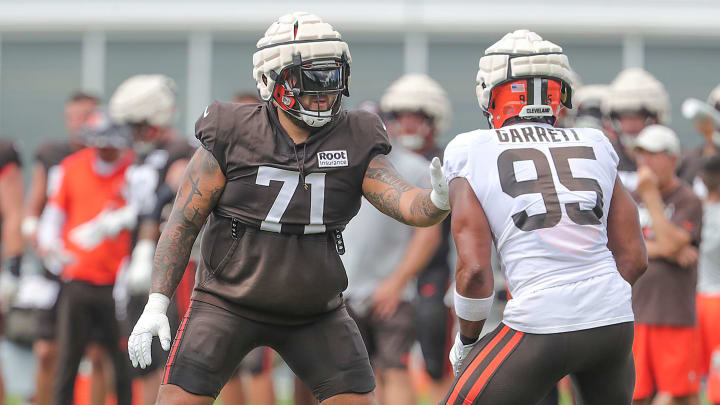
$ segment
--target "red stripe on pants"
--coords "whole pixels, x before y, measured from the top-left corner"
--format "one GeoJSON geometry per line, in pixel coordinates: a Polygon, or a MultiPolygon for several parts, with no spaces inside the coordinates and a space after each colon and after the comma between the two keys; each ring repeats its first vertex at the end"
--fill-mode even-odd
{"type": "Polygon", "coordinates": [[[169,377],[171,368],[174,362],[176,354],[181,342],[188,319],[192,310],[192,301],[191,301],[180,327],[179,327],[177,335],[169,357],[166,366],[164,374],[162,381],[162,384],[167,384],[169,377]]]}
{"type": "Polygon", "coordinates": [[[506,335],[511,330],[506,324],[500,331],[481,351],[473,360],[461,376],[455,386],[451,395],[445,405],[453,405],[460,392],[470,377],[488,355],[506,335]]]}

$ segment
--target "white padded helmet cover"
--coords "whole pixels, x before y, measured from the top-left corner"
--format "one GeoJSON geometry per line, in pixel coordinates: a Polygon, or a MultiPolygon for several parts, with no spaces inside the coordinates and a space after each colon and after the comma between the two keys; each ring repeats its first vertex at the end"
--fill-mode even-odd
{"type": "Polygon", "coordinates": [[[563,54],[561,47],[549,41],[544,40],[537,34],[526,29],[522,29],[506,34],[502,39],[486,49],[485,56],[480,58],[477,79],[476,95],[482,110],[487,111],[491,92],[494,87],[504,82],[517,78],[539,76],[555,78],[563,81],[572,88],[573,84],[573,76],[567,56],[563,54]]]}
{"type": "Polygon", "coordinates": [[[610,86],[610,91],[602,106],[605,114],[617,113],[625,111],[638,111],[644,109],[656,115],[660,123],[664,125],[668,124],[670,120],[670,103],[668,94],[664,86],[650,73],[640,68],[629,68],[622,71],[613,81],[610,86]]]}
{"type": "Polygon", "coordinates": [[[711,92],[706,102],[714,108],[720,103],[720,85],[717,85],[711,92]]]}
{"type": "Polygon", "coordinates": [[[444,89],[434,80],[426,74],[405,74],[391,84],[387,89],[381,99],[380,105],[382,112],[415,111],[422,112],[432,118],[438,134],[448,129],[451,116],[450,102],[444,89]]]}
{"type": "Polygon", "coordinates": [[[109,113],[113,120],[122,123],[135,123],[146,122],[151,125],[161,127],[166,127],[171,125],[175,116],[175,92],[176,86],[174,81],[166,76],[158,74],[146,75],[142,74],[130,77],[120,84],[113,94],[109,102],[109,113]]]}
{"type": "Polygon", "coordinates": [[[261,98],[266,102],[271,98],[275,83],[271,76],[270,72],[280,73],[282,69],[292,64],[294,54],[300,54],[303,61],[321,58],[340,58],[344,53],[349,65],[351,61],[348,45],[341,39],[341,35],[329,24],[325,23],[316,15],[304,12],[296,12],[282,16],[267,29],[263,37],[257,43],[258,50],[253,54],[253,76],[257,83],[257,87],[261,98]],[[337,39],[333,41],[325,41],[329,39],[337,39]],[[274,44],[281,44],[283,45],[270,46],[274,44]],[[294,31],[297,23],[297,32],[294,31]]]}
{"type": "Polygon", "coordinates": [[[579,107],[586,103],[591,103],[598,106],[601,106],[605,99],[609,94],[610,88],[608,85],[600,84],[592,84],[580,87],[576,89],[573,95],[573,103],[575,107],[579,107]]]}

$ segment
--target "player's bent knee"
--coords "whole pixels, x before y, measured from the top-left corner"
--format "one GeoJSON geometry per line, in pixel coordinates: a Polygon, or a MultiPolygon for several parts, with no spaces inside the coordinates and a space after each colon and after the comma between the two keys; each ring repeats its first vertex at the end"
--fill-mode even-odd
{"type": "Polygon", "coordinates": [[[155,405],[212,405],[214,401],[214,398],[206,396],[201,396],[189,393],[178,386],[170,384],[166,384],[160,386],[160,387],[155,405]]]}

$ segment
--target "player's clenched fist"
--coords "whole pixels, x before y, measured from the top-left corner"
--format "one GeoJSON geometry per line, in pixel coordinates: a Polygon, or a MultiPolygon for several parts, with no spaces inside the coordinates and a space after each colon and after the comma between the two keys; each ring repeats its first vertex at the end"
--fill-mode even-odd
{"type": "Polygon", "coordinates": [[[153,293],[149,295],[148,301],[141,316],[135,326],[129,338],[128,345],[129,356],[133,366],[144,368],[151,364],[151,345],[153,336],[158,336],[160,340],[163,350],[169,351],[171,342],[171,335],[169,323],[166,313],[170,300],[165,295],[158,293],[153,293]]]}

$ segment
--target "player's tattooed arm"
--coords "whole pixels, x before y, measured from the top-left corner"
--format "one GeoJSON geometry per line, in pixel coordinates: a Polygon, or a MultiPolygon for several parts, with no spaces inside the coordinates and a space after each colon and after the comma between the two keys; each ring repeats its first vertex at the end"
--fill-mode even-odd
{"type": "Polygon", "coordinates": [[[448,215],[449,211],[441,210],[434,205],[430,198],[431,190],[419,188],[412,185],[400,175],[384,155],[378,155],[371,160],[365,175],[362,186],[364,195],[377,209],[403,223],[414,226],[429,226],[439,223],[448,215]]]}
{"type": "Polygon", "coordinates": [[[172,296],[183,275],[194,243],[207,217],[215,206],[225,187],[226,179],[213,155],[203,148],[199,148],[187,166],[168,221],[159,239],[154,258],[151,288],[151,292],[163,294],[168,297],[172,296]]]}

